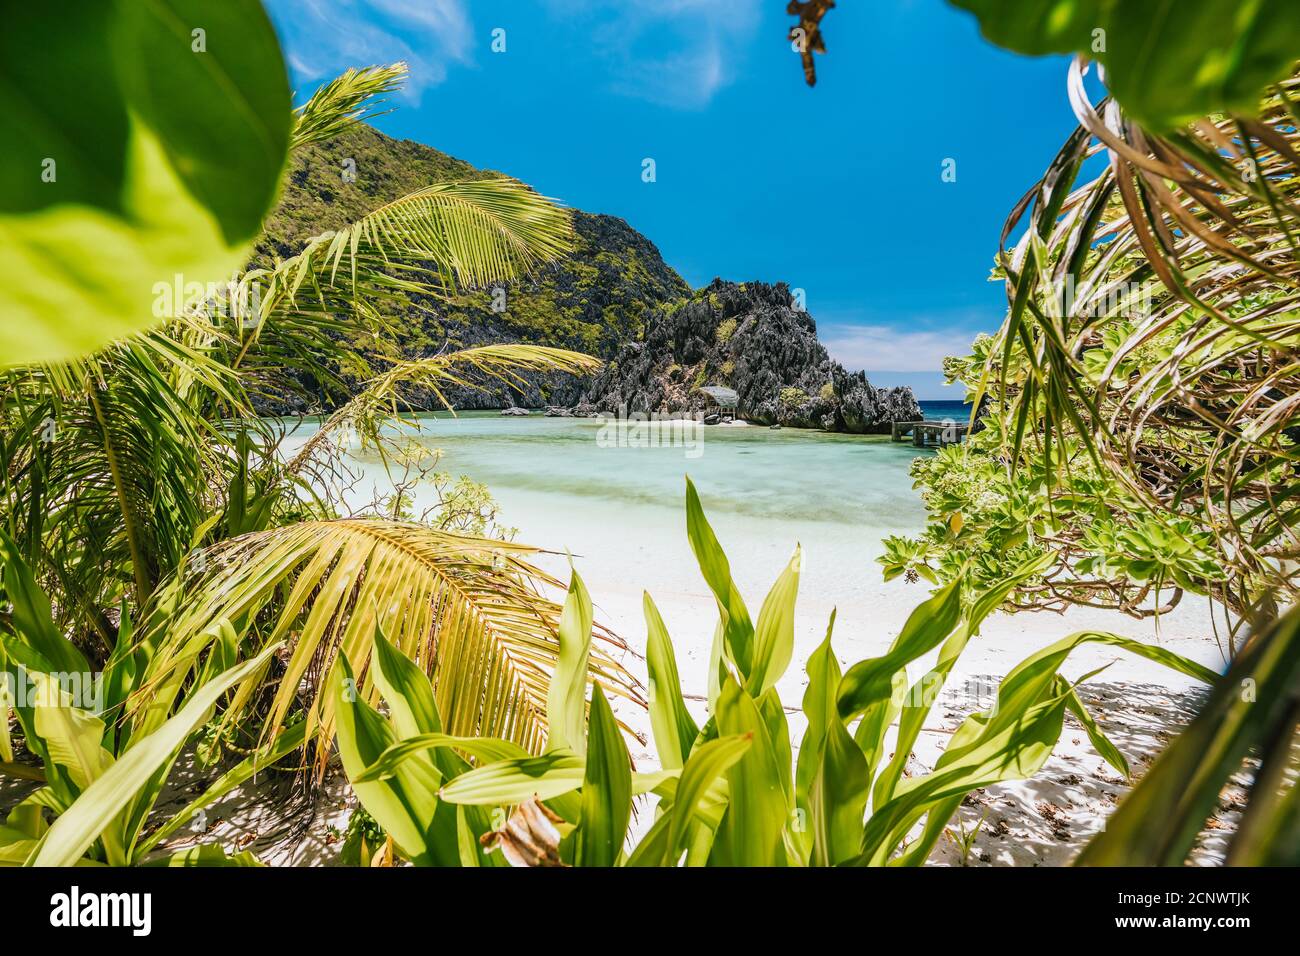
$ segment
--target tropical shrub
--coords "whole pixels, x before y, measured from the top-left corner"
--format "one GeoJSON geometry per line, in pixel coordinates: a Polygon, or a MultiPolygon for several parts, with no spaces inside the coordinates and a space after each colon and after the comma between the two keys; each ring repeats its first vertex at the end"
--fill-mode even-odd
{"type": "MultiPolygon", "coordinates": [[[[124,615],[112,655],[99,673],[55,627],[49,605],[11,541],[0,539],[5,552],[5,582],[18,627],[0,641],[0,760],[14,760],[9,731],[10,710],[16,715],[26,749],[41,760],[41,770],[28,773],[41,785],[10,810],[0,830],[0,864],[69,866],[85,862],[120,866],[143,862],[167,837],[250,777],[303,745],[305,726],[300,722],[235,765],[180,810],[161,820],[150,818],[185,742],[209,719],[222,696],[267,663],[279,646],[268,647],[258,658],[233,666],[237,636],[228,621],[214,624],[211,648],[192,687],[186,689],[180,681],[169,681],[130,719],[120,718],[145,669],[149,650],[135,642],[129,616],[124,615]]],[[[250,865],[256,862],[245,852],[229,858],[218,844],[187,848],[153,861],[173,865],[250,865]]]]}
{"type": "MultiPolygon", "coordinates": [[[[527,346],[482,346],[408,362],[387,355],[378,301],[413,294],[447,297],[460,288],[519,276],[570,248],[569,215],[518,182],[500,178],[432,186],[384,206],[344,229],[316,237],[288,261],[258,264],[204,297],[181,296],[168,320],[97,352],[0,371],[0,566],[0,675],[8,688],[30,675],[40,693],[0,702],[0,771],[41,785],[0,827],[2,860],[46,864],[155,862],[164,838],[260,768],[332,735],[332,716],[315,689],[342,648],[364,669],[376,619],[434,676],[446,724],[467,733],[492,732],[540,748],[550,661],[557,657],[559,608],[540,593],[550,582],[526,562],[533,549],[456,530],[474,522],[482,496],[465,489],[472,513],[441,511],[424,523],[377,517],[409,508],[408,496],[356,514],[336,489],[348,483],[341,455],[353,441],[401,468],[412,423],[401,415],[417,402],[444,401],[443,388],[493,381],[517,385],[520,371],[589,371],[598,363],[578,353],[527,346]],[[288,371],[338,402],[337,409],[292,456],[282,450],[286,426],[258,416],[257,399],[282,393],[288,371]],[[227,746],[242,755],[189,807],[168,816],[156,805],[180,753],[192,753],[202,765],[228,764],[227,746]],[[61,694],[63,674],[102,674],[103,709],[61,694]],[[343,371],[366,382],[358,395],[346,393],[343,371]],[[14,713],[26,754],[18,753],[9,728],[14,713]]],[[[297,112],[265,120],[292,128],[295,147],[321,140],[365,116],[372,97],[396,88],[403,66],[352,71],[324,87],[297,112]]],[[[637,685],[608,654],[593,650],[590,674],[612,691],[640,699],[637,685]]],[[[174,856],[181,863],[228,863],[219,848],[201,846],[174,856]]],[[[72,327],[77,313],[47,317],[72,327]]],[[[241,201],[258,197],[253,181],[241,201]]],[[[329,749],[314,749],[321,766],[329,749]]]]}
{"type": "MultiPolygon", "coordinates": [[[[1000,550],[1013,562],[1035,547],[1057,553],[1056,566],[1019,599],[1022,605],[1094,604],[1146,615],[1157,607],[1146,599],[1160,590],[1173,603],[1184,590],[1208,595],[1229,611],[1229,648],[1236,649],[1239,628],[1271,618],[1298,593],[1291,528],[1296,520],[1294,482],[1300,424],[1296,409],[1294,290],[1300,264],[1293,252],[1296,130],[1292,102],[1300,77],[1291,77],[1260,101],[1256,119],[1212,116],[1188,128],[1158,135],[1135,124],[1110,100],[1094,106],[1078,95],[1072,99],[1081,124],[1005,230],[1024,237],[1001,253],[995,278],[1006,283],[1009,312],[997,337],[977,341],[971,357],[947,363],[950,377],[968,382],[988,427],[966,446],[917,465],[914,473],[934,519],[924,538],[930,567],[945,575],[971,558],[996,577],[1000,550]],[[1115,161],[1081,184],[1085,156],[1093,144],[1106,148],[1115,161]],[[955,535],[946,525],[959,514],[966,532],[955,535]]],[[[1073,65],[1071,83],[1081,84],[1081,65],[1073,65]]]]}
{"type": "Polygon", "coordinates": [[[645,596],[651,720],[661,770],[636,773],[606,698],[597,686],[587,704],[583,676],[591,643],[592,605],[579,575],[572,578],[561,621],[559,658],[547,700],[549,735],[545,751],[537,757],[502,739],[445,733],[428,679],[379,632],[371,667],[389,713],[385,716],[365,701],[345,653],[329,678],[337,709],[338,748],[358,798],[409,861],[427,865],[486,865],[497,845],[514,864],[595,866],[917,864],[925,861],[966,792],[995,783],[1030,776],[1051,756],[1067,709],[1081,721],[1099,754],[1127,776],[1127,762],[1097,725],[1059,669],[1074,648],[1095,641],[1122,648],[1208,682],[1216,675],[1164,649],[1106,634],[1081,632],[1030,655],[1003,679],[993,708],[967,716],[930,773],[906,777],[905,764],[940,688],[981,623],[1016,583],[1009,580],[963,609],[958,581],[945,587],[915,610],[885,655],[859,662],[842,673],[832,648],[833,615],[823,644],[810,656],[803,710],[809,722],[795,760],[784,708],[775,686],[793,657],[795,603],[802,560],[798,548],[753,620],[731,577],[729,564],[688,481],[686,533],[720,612],[708,671],[709,718],[701,729],[684,704],[672,643],[651,597],[645,596]],[[658,797],[655,820],[633,848],[626,847],[634,797],[645,792],[658,797]],[[938,647],[935,668],[909,686],[907,666],[938,647]],[[895,753],[886,754],[886,732],[897,722],[895,753]]]}
{"type": "Polygon", "coordinates": [[[1295,861],[1300,792],[1294,783],[1292,747],[1300,722],[1290,678],[1299,585],[1295,543],[1298,439],[1296,346],[1297,226],[1296,12],[1294,5],[1197,2],[1166,9],[1138,3],[1031,3],[1024,16],[998,16],[999,3],[956,0],[977,13],[988,36],[1026,52],[1074,49],[1104,63],[1112,97],[1091,103],[1080,58],[1070,68],[1070,100],[1081,124],[1008,219],[994,277],[1007,285],[1008,316],[995,338],[976,342],[973,356],[949,363],[950,377],[968,382],[987,429],[963,449],[918,465],[915,473],[933,519],[921,539],[893,542],[884,560],[889,574],[928,568],[942,581],[968,565],[991,578],[1040,547],[1054,563],[1012,597],[1021,606],[1093,604],[1142,615],[1161,609],[1150,597],[1166,586],[1170,605],[1186,590],[1207,595],[1223,609],[1233,667],[1217,684],[1207,709],[1127,798],[1081,863],[1180,864],[1228,777],[1255,756],[1249,803],[1228,856],[1231,863],[1295,861]],[[1101,26],[1111,48],[1088,48],[1084,34],[1101,26]],[[1168,15],[1156,44],[1145,18],[1168,15]],[[1087,159],[1103,149],[1109,162],[1098,168],[1087,159]]]}

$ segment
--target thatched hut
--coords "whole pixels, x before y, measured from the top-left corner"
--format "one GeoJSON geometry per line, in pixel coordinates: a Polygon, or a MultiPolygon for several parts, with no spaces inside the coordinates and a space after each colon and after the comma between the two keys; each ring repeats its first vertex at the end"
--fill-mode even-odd
{"type": "Polygon", "coordinates": [[[716,417],[716,421],[734,421],[738,404],[738,393],[734,390],[725,386],[712,385],[700,387],[696,390],[708,397],[708,403],[706,409],[706,423],[712,418],[716,417]]]}

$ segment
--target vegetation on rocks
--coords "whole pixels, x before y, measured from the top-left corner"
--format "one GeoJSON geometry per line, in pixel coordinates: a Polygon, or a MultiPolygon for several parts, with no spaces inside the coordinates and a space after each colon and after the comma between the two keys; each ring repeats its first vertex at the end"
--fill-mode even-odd
{"type": "Polygon", "coordinates": [[[861,372],[850,373],[832,359],[818,339],[813,317],[798,307],[786,284],[734,283],[717,280],[676,306],[653,314],[643,340],[626,344],[589,387],[583,400],[604,412],[694,412],[706,408],[709,400],[696,390],[703,385],[723,385],[737,390],[740,415],[750,421],[849,432],[888,432],[891,422],[924,417],[909,388],[876,389],[861,372]]]}

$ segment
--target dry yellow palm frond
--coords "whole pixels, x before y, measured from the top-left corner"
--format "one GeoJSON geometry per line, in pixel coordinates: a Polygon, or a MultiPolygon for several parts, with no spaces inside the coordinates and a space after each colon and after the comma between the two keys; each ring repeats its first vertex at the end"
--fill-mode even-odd
{"type": "MultiPolygon", "coordinates": [[[[286,639],[288,647],[264,733],[274,735],[301,692],[313,726],[326,740],[332,736],[336,702],[321,693],[322,682],[341,648],[355,667],[358,694],[377,700],[368,665],[377,626],[431,677],[444,728],[448,734],[500,736],[538,752],[546,737],[545,716],[549,677],[558,653],[558,623],[562,608],[542,592],[564,585],[528,562],[539,550],[524,545],[439,531],[420,524],[362,519],[302,523],[232,539],[204,552],[199,571],[192,567],[146,623],[143,641],[156,643],[148,690],[184,675],[212,639],[206,635],[221,619],[244,622],[240,656],[250,656],[269,644],[286,639]]],[[[628,647],[607,630],[597,628],[589,675],[607,692],[644,704],[640,684],[615,658],[628,647]]],[[[250,684],[240,690],[229,711],[235,720],[256,688],[250,684]]],[[[135,705],[148,703],[144,693],[135,705]]]]}

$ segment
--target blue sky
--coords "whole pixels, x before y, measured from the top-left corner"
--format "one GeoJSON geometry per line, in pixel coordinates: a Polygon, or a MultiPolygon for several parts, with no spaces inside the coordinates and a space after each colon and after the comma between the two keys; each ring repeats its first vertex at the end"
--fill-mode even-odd
{"type": "Polygon", "coordinates": [[[786,37],[785,0],[269,0],[301,96],[345,67],[406,59],[413,74],[408,88],[376,125],[391,135],[417,140],[473,163],[507,173],[576,208],[620,216],[656,243],[666,260],[696,287],[713,279],[783,281],[803,290],[824,343],[846,367],[866,369],[874,384],[911,384],[921,398],[960,398],[938,383],[941,356],[962,353],[975,333],[996,329],[1003,310],[1003,289],[987,280],[1006,212],[1042,172],[1075,124],[1066,99],[1064,59],[1025,59],[982,41],[972,18],[941,0],[842,0],[823,22],[829,53],[818,57],[818,86],[809,90],[786,37]],[[655,160],[656,182],[642,182],[644,159],[655,160]],[[494,30],[505,30],[505,53],[492,52],[494,30]],[[944,160],[955,161],[956,182],[943,181],[944,160]]]}

